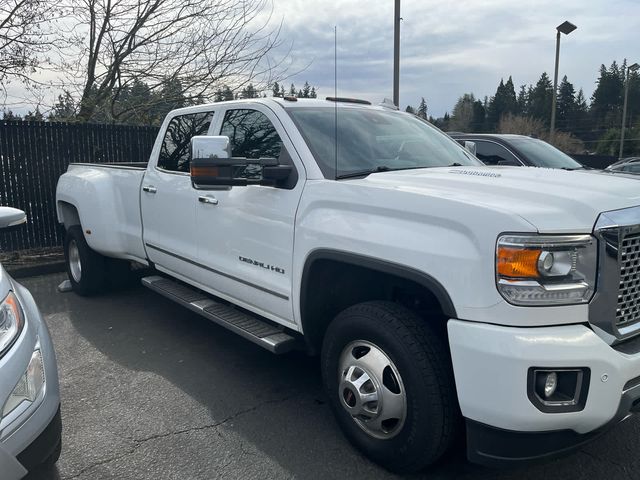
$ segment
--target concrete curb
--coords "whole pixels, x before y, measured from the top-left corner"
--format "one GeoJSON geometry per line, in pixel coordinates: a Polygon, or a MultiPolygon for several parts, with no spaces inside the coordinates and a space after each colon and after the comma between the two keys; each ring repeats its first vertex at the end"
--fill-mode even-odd
{"type": "Polygon", "coordinates": [[[5,267],[6,270],[12,277],[17,279],[42,275],[65,272],[66,270],[66,264],[63,260],[58,262],[48,263],[39,265],[21,266],[13,268],[9,267],[5,267]]]}

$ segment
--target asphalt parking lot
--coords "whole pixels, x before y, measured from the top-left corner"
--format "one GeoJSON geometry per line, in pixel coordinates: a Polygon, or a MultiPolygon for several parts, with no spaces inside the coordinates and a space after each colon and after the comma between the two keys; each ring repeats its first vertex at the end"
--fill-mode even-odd
{"type": "MultiPolygon", "coordinates": [[[[67,277],[59,274],[25,279],[21,282],[31,290],[50,328],[57,353],[60,373],[64,432],[62,455],[54,471],[35,472],[28,479],[270,479],[388,479],[397,477],[369,462],[350,446],[339,431],[322,392],[318,361],[298,352],[278,357],[141,287],[86,299],[71,293],[57,293],[56,286],[67,277]]],[[[640,479],[640,420],[634,417],[569,457],[524,469],[495,471],[467,464],[462,453],[455,454],[429,472],[408,478],[449,479],[605,479],[640,479]]]]}

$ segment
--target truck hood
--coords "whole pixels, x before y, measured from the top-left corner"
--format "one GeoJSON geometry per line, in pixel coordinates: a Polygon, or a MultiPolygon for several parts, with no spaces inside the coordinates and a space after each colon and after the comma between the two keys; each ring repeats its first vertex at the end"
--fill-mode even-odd
{"type": "Polygon", "coordinates": [[[570,171],[532,167],[485,166],[481,167],[465,166],[461,167],[444,167],[375,173],[358,181],[373,187],[392,189],[427,196],[434,196],[477,205],[518,215],[530,223],[541,232],[550,233],[590,233],[598,216],[602,212],[640,205],[640,179],[586,170],[570,171]]]}

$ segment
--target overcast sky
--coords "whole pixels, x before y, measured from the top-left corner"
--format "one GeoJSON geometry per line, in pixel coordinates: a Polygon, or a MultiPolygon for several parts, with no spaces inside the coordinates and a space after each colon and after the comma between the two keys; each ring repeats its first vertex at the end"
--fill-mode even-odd
{"type": "MultiPolygon", "coordinates": [[[[535,83],[544,70],[553,78],[556,26],[566,20],[578,25],[577,30],[561,39],[559,79],[565,74],[577,89],[583,88],[588,99],[592,94],[600,65],[627,58],[631,63],[640,62],[640,0],[531,0],[527,2],[510,0],[460,0],[454,1],[402,0],[400,99],[402,109],[408,104],[416,106],[424,95],[431,115],[440,116],[451,110],[458,97],[472,91],[478,98],[494,94],[501,77],[512,75],[517,90],[521,84],[535,83]]],[[[283,40],[293,41],[294,65],[299,67],[311,61],[309,69],[291,79],[299,88],[306,80],[318,87],[320,96],[334,95],[333,30],[336,24],[338,31],[338,95],[362,97],[377,103],[384,97],[392,98],[393,38],[393,0],[360,1],[352,0],[274,0],[275,18],[284,18],[283,40]]]]}
{"type": "MultiPolygon", "coordinates": [[[[588,99],[592,94],[600,65],[627,58],[631,63],[640,62],[640,0],[531,0],[527,2],[511,0],[402,0],[400,102],[403,109],[408,104],[416,106],[424,96],[431,115],[438,117],[449,111],[462,94],[472,92],[479,98],[494,94],[500,79],[512,75],[517,90],[521,84],[535,83],[544,70],[553,77],[555,39],[555,27],[567,19],[579,28],[561,40],[560,79],[565,74],[577,89],[583,88],[588,99]]],[[[290,73],[308,66],[303,72],[286,80],[287,88],[292,81],[300,88],[305,80],[317,87],[321,97],[334,95],[334,26],[337,26],[338,50],[338,95],[364,98],[376,103],[392,96],[393,36],[393,16],[394,0],[272,0],[274,9],[271,21],[274,25],[283,19],[280,56],[292,45],[290,73]]],[[[26,113],[27,107],[13,104],[10,108],[19,113],[26,113]]],[[[49,92],[44,103],[53,102],[56,92],[49,92]]],[[[21,88],[15,83],[10,90],[19,96],[21,88]]]]}

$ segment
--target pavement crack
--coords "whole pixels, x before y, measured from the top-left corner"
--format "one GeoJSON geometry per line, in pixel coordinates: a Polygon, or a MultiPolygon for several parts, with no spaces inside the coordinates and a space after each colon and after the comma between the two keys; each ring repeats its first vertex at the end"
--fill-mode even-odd
{"type": "Polygon", "coordinates": [[[216,428],[244,415],[251,413],[265,406],[283,403],[298,396],[300,394],[294,394],[282,398],[267,400],[248,408],[241,410],[230,415],[219,421],[209,424],[191,427],[149,436],[141,439],[123,436],[114,432],[110,432],[115,435],[134,444],[128,451],[99,461],[93,463],[82,468],[76,473],[72,475],[62,477],[62,480],[70,480],[79,477],[89,471],[98,467],[124,458],[133,454],[143,445],[147,442],[154,440],[182,434],[216,428]]]}
{"type": "Polygon", "coordinates": [[[126,452],[95,462],[82,468],[75,474],[66,476],[61,476],[62,480],[70,480],[79,477],[85,473],[93,469],[102,465],[107,464],[133,454],[138,447],[136,444],[135,446],[126,452]]]}
{"type": "Polygon", "coordinates": [[[137,443],[142,444],[149,441],[176,435],[216,428],[246,414],[251,413],[265,406],[274,404],[283,403],[298,396],[298,394],[294,394],[282,398],[269,400],[264,401],[258,404],[236,412],[221,420],[213,423],[191,427],[153,435],[140,439],[131,438],[129,439],[137,443]]]}

